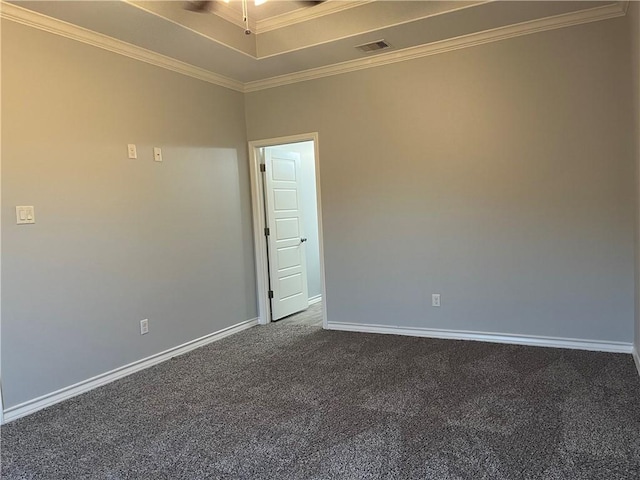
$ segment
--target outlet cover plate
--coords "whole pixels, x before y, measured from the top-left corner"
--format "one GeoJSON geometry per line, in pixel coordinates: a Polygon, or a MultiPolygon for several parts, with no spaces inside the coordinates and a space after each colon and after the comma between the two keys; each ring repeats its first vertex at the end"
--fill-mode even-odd
{"type": "Polygon", "coordinates": [[[432,306],[435,307],[440,307],[441,305],[441,301],[440,294],[432,294],[432,306]]]}

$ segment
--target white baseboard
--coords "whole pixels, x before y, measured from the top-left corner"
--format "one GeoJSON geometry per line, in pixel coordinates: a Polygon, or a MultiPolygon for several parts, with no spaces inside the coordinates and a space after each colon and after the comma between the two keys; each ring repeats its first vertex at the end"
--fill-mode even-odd
{"type": "Polygon", "coordinates": [[[633,356],[638,373],[640,376],[640,352],[638,351],[638,347],[640,347],[640,346],[636,346],[633,350],[633,356]]]}
{"type": "Polygon", "coordinates": [[[139,371],[150,367],[203,346],[257,325],[259,320],[255,318],[237,324],[161,352],[83,381],[6,409],[3,413],[3,421],[8,422],[12,421],[58,403],[139,371]]]}
{"type": "Polygon", "coordinates": [[[632,353],[633,347],[631,343],[576,339],[538,336],[520,335],[454,330],[449,330],[425,328],[411,328],[377,325],[359,324],[336,322],[328,322],[327,329],[368,333],[377,333],[459,340],[468,340],[498,343],[573,349],[620,353],[632,353]]]}
{"type": "Polygon", "coordinates": [[[308,300],[308,304],[311,305],[318,303],[322,301],[322,295],[317,295],[313,297],[310,297],[308,300]]]}

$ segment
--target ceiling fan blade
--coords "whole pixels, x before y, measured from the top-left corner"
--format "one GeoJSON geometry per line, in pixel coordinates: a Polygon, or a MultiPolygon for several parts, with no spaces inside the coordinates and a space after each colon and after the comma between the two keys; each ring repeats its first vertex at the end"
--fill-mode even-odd
{"type": "Polygon", "coordinates": [[[210,0],[195,0],[193,1],[187,1],[185,5],[186,10],[198,13],[208,13],[212,9],[214,1],[210,0]]]}
{"type": "Polygon", "coordinates": [[[327,0],[298,0],[298,3],[304,6],[313,6],[318,5],[325,2],[327,0]]]}

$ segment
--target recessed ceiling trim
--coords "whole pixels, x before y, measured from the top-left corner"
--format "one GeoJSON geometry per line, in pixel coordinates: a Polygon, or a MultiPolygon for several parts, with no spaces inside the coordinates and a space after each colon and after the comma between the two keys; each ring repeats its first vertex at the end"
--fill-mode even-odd
{"type": "Polygon", "coordinates": [[[380,54],[374,57],[369,57],[246,83],[241,82],[113,38],[18,6],[0,1],[0,17],[17,23],[97,47],[185,75],[240,92],[252,92],[276,87],[400,62],[535,33],[624,16],[627,11],[629,0],[622,0],[610,5],[545,18],[471,34],[428,44],[380,54]]]}
{"type": "MultiPolygon", "coordinates": [[[[392,23],[386,24],[384,28],[390,28],[442,15],[480,6],[489,3],[497,1],[495,0],[471,0],[470,3],[465,2],[461,6],[444,11],[436,12],[418,16],[392,23]]],[[[380,28],[375,28],[361,30],[354,33],[350,33],[346,35],[331,37],[333,38],[327,40],[313,43],[299,47],[291,48],[267,55],[261,55],[257,57],[260,60],[278,56],[284,54],[298,51],[321,45],[329,44],[338,40],[361,36],[364,34],[380,31],[380,28]]],[[[365,3],[371,3],[378,0],[370,0],[365,3]]]]}
{"type": "Polygon", "coordinates": [[[335,64],[256,81],[245,83],[245,92],[252,92],[305,81],[386,65],[443,53],[540,32],[624,16],[628,5],[628,0],[624,0],[613,4],[581,11],[568,13],[475,33],[454,38],[385,53],[381,53],[375,56],[335,64]]]}
{"type": "Polygon", "coordinates": [[[0,2],[0,17],[11,21],[106,50],[169,70],[243,93],[244,87],[243,83],[209,71],[163,55],[66,22],[8,3],[0,2]]]}
{"type": "MultiPolygon", "coordinates": [[[[244,30],[245,26],[244,19],[241,12],[234,9],[222,1],[217,1],[214,8],[210,13],[218,16],[240,27],[244,30]]],[[[249,16],[249,27],[254,33],[257,32],[257,22],[249,16]]]]}
{"type": "Polygon", "coordinates": [[[311,8],[303,8],[262,20],[256,21],[256,32],[257,34],[266,32],[293,25],[302,22],[316,19],[328,15],[340,12],[371,3],[376,0],[363,0],[350,2],[334,0],[326,0],[326,1],[311,8]]]}
{"type": "MultiPolygon", "coordinates": [[[[339,12],[370,3],[377,0],[363,0],[348,2],[337,0],[327,0],[321,4],[315,5],[312,10],[308,7],[304,7],[285,13],[261,20],[255,20],[249,16],[249,25],[252,31],[257,34],[274,30],[339,12]]],[[[242,13],[222,1],[218,1],[211,13],[220,17],[244,29],[244,21],[242,13]]]]}
{"type": "MultiPolygon", "coordinates": [[[[171,23],[202,37],[232,50],[255,60],[256,57],[253,55],[219,40],[211,36],[207,35],[196,29],[191,28],[153,10],[148,9],[132,0],[119,0],[133,7],[138,9],[163,20],[171,23]]],[[[244,22],[239,25],[244,29],[244,22]]],[[[114,37],[106,37],[110,39],[114,37]]]]}

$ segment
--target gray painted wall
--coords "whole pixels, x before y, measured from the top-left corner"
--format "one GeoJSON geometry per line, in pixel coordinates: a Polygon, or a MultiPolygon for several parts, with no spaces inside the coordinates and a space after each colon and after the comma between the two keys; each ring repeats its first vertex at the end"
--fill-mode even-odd
{"type": "Polygon", "coordinates": [[[5,408],[67,386],[256,316],[255,282],[243,95],[54,35],[2,21],[2,377],[5,408]],[[25,226],[15,225],[15,205],[35,205],[37,224],[25,226]],[[138,160],[127,159],[126,143],[137,143],[138,160]],[[163,147],[164,163],[153,163],[152,147],[163,147]],[[150,334],[139,335],[139,320],[150,318],[150,334]]]}
{"type": "Polygon", "coordinates": [[[631,342],[634,335],[634,279],[635,171],[630,94],[628,21],[622,18],[517,38],[402,63],[246,94],[248,138],[260,139],[311,131],[319,131],[328,321],[631,342]],[[430,307],[430,293],[442,293],[442,308],[430,307]]]}
{"type": "Polygon", "coordinates": [[[297,143],[283,145],[279,147],[298,152],[301,156],[301,171],[303,187],[301,194],[301,200],[304,219],[304,231],[307,239],[305,251],[306,255],[308,294],[309,298],[313,298],[322,294],[319,249],[319,242],[315,167],[315,158],[313,142],[299,142],[297,143]]]}
{"type": "Polygon", "coordinates": [[[630,17],[528,36],[419,60],[243,95],[76,42],[8,22],[2,22],[2,380],[6,408],[256,316],[255,286],[244,119],[251,139],[314,131],[320,131],[326,266],[329,320],[631,342],[633,337],[636,194],[633,117],[629,73],[631,18],[638,18],[637,4],[630,4],[630,17]],[[15,205],[36,205],[36,225],[17,227],[14,222],[15,205]],[[162,146],[165,162],[158,165],[151,160],[151,147],[162,146]],[[441,309],[428,307],[432,291],[443,294],[441,309]],[[126,143],[137,143],[139,159],[126,159],[126,143]],[[151,333],[139,336],[139,319],[150,318],[151,333]]]}
{"type": "Polygon", "coordinates": [[[635,149],[637,176],[636,193],[637,197],[636,238],[636,303],[635,328],[635,347],[637,352],[640,352],[640,3],[636,2],[630,2],[627,15],[630,26],[631,38],[631,59],[632,77],[633,81],[632,86],[632,104],[635,108],[635,122],[634,130],[636,151],[635,149]]]}

